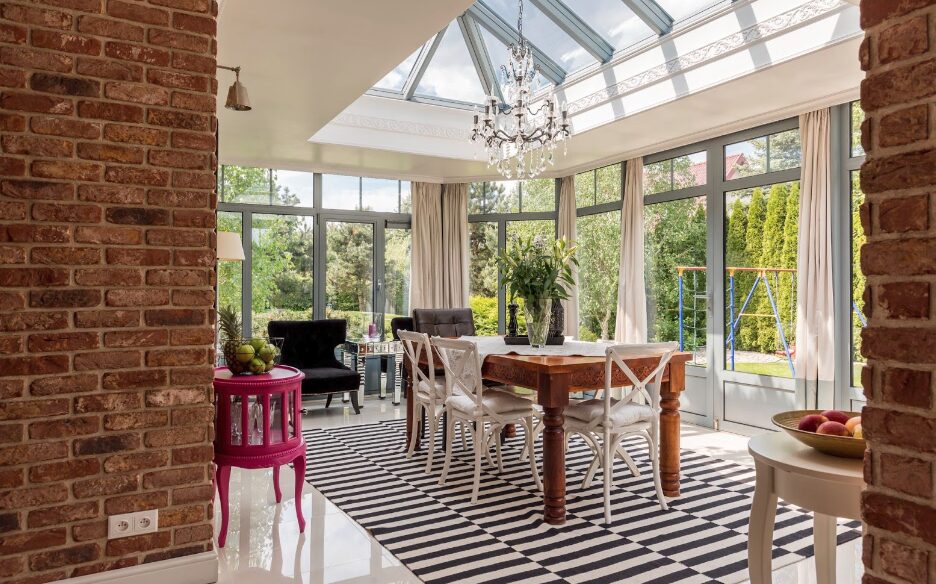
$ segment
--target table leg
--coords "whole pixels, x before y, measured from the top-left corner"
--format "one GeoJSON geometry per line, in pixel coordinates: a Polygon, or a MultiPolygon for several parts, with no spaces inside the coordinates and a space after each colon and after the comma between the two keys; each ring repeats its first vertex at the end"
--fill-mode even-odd
{"type": "Polygon", "coordinates": [[[662,487],[665,497],[678,497],[680,493],[680,433],[679,394],[684,389],[685,379],[685,366],[670,366],[670,377],[668,381],[661,384],[660,451],[660,462],[662,487]]]}
{"type": "Polygon", "coordinates": [[[543,481],[545,512],[545,522],[551,524],[560,525],[565,523],[565,496],[566,490],[564,438],[564,407],[544,407],[543,456],[543,481]]]}
{"type": "Polygon", "coordinates": [[[225,546],[229,519],[229,482],[231,470],[231,466],[222,465],[218,465],[216,472],[216,480],[222,517],[221,523],[218,535],[218,546],[222,548],[225,546]]]}
{"type": "Polygon", "coordinates": [[[748,553],[749,575],[751,584],[771,584],[771,570],[773,534],[777,502],[777,498],[773,490],[773,469],[768,465],[755,461],[756,471],[756,484],[749,524],[748,543],[748,553]]]}
{"type": "Polygon", "coordinates": [[[836,546],[837,542],[836,531],[836,518],[831,516],[814,512],[814,545],[817,579],[818,584],[836,584],[836,546]]]}

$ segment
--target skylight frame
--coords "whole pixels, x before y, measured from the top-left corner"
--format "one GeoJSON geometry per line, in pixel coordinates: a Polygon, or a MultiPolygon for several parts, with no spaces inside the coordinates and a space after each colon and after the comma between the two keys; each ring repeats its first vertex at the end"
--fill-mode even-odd
{"type": "MultiPolygon", "coordinates": [[[[540,75],[558,90],[564,83],[574,81],[599,72],[649,50],[675,31],[690,30],[732,11],[740,0],[712,0],[709,5],[690,16],[677,20],[673,19],[660,4],[653,0],[620,0],[623,4],[654,31],[661,30],[659,34],[627,46],[613,49],[609,58],[599,44],[591,46],[593,39],[610,46],[604,36],[596,32],[563,0],[529,0],[550,20],[597,61],[588,66],[570,72],[556,62],[529,40],[540,75]]],[[[477,0],[461,16],[455,19],[483,89],[488,94],[492,87],[499,98],[502,94],[498,72],[491,59],[488,44],[483,38],[475,38],[475,31],[483,30],[505,45],[516,42],[518,31],[482,0],[477,0]],[[493,74],[495,82],[492,86],[486,78],[493,74]]],[[[481,104],[446,97],[417,95],[415,91],[449,24],[424,44],[403,91],[373,87],[366,91],[368,95],[468,110],[477,111],[481,104]]]]}

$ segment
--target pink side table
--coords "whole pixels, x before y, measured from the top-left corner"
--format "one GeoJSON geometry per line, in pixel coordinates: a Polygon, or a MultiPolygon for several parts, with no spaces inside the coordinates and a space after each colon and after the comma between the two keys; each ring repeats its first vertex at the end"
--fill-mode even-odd
{"type": "Polygon", "coordinates": [[[305,477],[305,445],[301,430],[301,384],[304,374],[294,367],[278,366],[268,374],[249,376],[235,376],[225,367],[216,368],[214,379],[216,414],[215,424],[214,459],[217,469],[216,480],[221,507],[222,519],[218,541],[221,548],[225,545],[229,516],[229,482],[231,467],[248,469],[273,468],[273,479],[276,502],[281,502],[282,495],[279,483],[279,467],[290,462],[294,463],[295,479],[295,504],[300,531],[304,533],[305,523],[301,507],[301,493],[305,477]]]}

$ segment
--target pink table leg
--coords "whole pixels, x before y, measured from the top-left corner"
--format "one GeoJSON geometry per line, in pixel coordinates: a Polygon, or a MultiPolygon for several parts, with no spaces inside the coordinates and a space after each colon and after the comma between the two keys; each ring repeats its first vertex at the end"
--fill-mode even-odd
{"type": "Polygon", "coordinates": [[[275,497],[276,503],[280,503],[282,499],[282,494],[280,486],[279,475],[280,466],[276,464],[273,468],[273,481],[275,497]]]}
{"type": "Polygon", "coordinates": [[[227,533],[229,516],[229,482],[231,467],[229,466],[219,465],[217,469],[217,482],[222,518],[219,535],[219,547],[224,547],[227,533]]]}
{"type": "Polygon", "coordinates": [[[294,461],[295,483],[295,504],[298,522],[300,527],[300,532],[304,533],[306,523],[302,511],[302,492],[305,479],[305,467],[306,465],[305,454],[298,456],[294,461]]]}

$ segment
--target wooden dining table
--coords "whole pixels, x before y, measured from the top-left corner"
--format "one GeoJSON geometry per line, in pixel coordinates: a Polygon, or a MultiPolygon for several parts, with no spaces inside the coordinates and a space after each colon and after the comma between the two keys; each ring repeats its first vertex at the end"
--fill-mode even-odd
{"type": "MultiPolygon", "coordinates": [[[[564,411],[571,393],[605,388],[605,358],[578,356],[526,356],[514,354],[492,355],[486,357],[482,367],[482,375],[485,380],[527,388],[536,391],[538,402],[544,409],[543,456],[544,518],[547,523],[557,525],[565,523],[566,473],[564,439],[564,411]]],[[[673,355],[664,372],[661,385],[660,462],[663,493],[669,497],[680,496],[680,428],[679,397],[685,386],[685,366],[691,357],[691,353],[679,352],[673,355]]],[[[659,364],[659,356],[631,357],[625,360],[638,378],[645,378],[659,364]]],[[[631,385],[623,371],[614,367],[611,387],[622,387],[631,385]]],[[[409,382],[407,388],[407,437],[414,422],[409,382]]]]}

